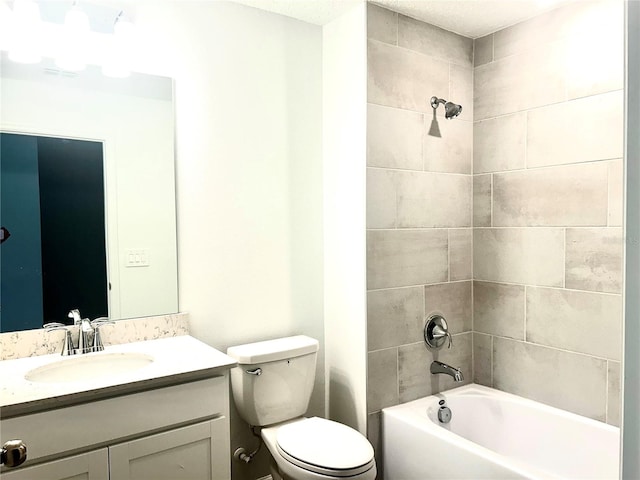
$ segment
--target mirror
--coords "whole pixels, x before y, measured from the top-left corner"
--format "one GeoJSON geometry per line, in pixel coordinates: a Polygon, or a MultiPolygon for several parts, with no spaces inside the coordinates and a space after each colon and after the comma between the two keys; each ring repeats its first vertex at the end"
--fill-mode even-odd
{"type": "MultiPolygon", "coordinates": [[[[73,236],[80,240],[104,222],[104,256],[73,247],[66,249],[70,259],[57,276],[43,281],[42,298],[60,298],[60,292],[51,292],[47,285],[81,284],[104,264],[105,270],[94,283],[99,286],[91,295],[107,299],[109,318],[122,319],[178,312],[174,160],[174,129],[173,84],[172,79],[134,73],[126,79],[107,78],[95,66],[74,74],[57,70],[51,61],[29,66],[10,62],[3,51],[0,68],[0,129],[7,144],[6,138],[33,139],[36,145],[59,144],[85,145],[102,152],[103,195],[103,219],[95,211],[90,222],[79,221],[72,210],[86,206],[79,183],[64,188],[65,215],[74,218],[73,236]]],[[[10,245],[41,244],[42,240],[26,236],[8,214],[0,217],[4,241],[0,246],[3,257],[0,266],[0,282],[2,289],[0,300],[0,332],[42,327],[43,322],[55,321],[69,323],[69,318],[57,318],[61,309],[70,310],[78,305],[58,306],[53,318],[23,313],[28,309],[8,308],[7,297],[14,295],[8,282],[11,276],[5,268],[25,268],[16,261],[6,261],[10,245]],[[4,224],[11,220],[15,225],[4,224]]],[[[69,154],[65,153],[62,158],[46,162],[46,169],[61,169],[55,172],[60,178],[70,178],[81,169],[68,163],[69,154]]],[[[1,202],[3,214],[19,193],[3,188],[1,202]]],[[[90,185],[89,192],[99,190],[99,176],[81,183],[90,185]]],[[[43,193],[40,203],[49,209],[53,202],[43,193]]],[[[12,180],[3,170],[3,186],[12,180]]],[[[32,180],[33,186],[44,182],[32,180]]]]}

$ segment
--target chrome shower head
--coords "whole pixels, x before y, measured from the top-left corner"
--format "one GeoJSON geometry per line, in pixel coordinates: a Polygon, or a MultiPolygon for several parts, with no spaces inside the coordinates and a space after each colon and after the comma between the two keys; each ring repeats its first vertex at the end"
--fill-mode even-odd
{"type": "Polygon", "coordinates": [[[440,99],[434,96],[435,97],[431,97],[430,102],[431,105],[434,110],[442,103],[445,107],[445,119],[451,119],[459,116],[462,110],[462,106],[455,104],[444,99],[440,99]]]}

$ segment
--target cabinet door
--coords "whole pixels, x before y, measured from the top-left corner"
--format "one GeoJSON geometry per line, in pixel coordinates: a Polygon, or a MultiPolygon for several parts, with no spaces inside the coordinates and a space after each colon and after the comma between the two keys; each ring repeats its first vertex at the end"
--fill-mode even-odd
{"type": "Polygon", "coordinates": [[[123,443],[109,448],[110,480],[230,480],[229,425],[227,417],[221,417],[216,419],[123,443]]]}
{"type": "Polygon", "coordinates": [[[108,450],[104,448],[95,451],[45,463],[30,467],[21,468],[14,470],[8,470],[0,475],[1,480],[109,480],[108,459],[108,450]]]}

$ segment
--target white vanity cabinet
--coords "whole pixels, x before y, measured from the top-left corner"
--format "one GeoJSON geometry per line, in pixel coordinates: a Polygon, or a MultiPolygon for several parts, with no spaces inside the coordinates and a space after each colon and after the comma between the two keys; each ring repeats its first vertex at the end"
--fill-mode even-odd
{"type": "Polygon", "coordinates": [[[1,480],[169,480],[195,479],[230,480],[228,370],[213,377],[94,401],[2,420],[2,439],[19,438],[27,445],[27,462],[21,467],[4,470],[0,476],[1,480]]]}

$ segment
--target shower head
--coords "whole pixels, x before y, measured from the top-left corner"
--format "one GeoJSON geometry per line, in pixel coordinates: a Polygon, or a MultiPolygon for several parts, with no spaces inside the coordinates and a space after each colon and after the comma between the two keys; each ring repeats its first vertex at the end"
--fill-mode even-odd
{"type": "Polygon", "coordinates": [[[430,102],[431,105],[434,110],[442,103],[445,107],[445,119],[451,119],[456,117],[460,114],[462,110],[462,106],[453,103],[445,100],[444,99],[440,99],[434,96],[435,97],[431,97],[430,102]]]}

